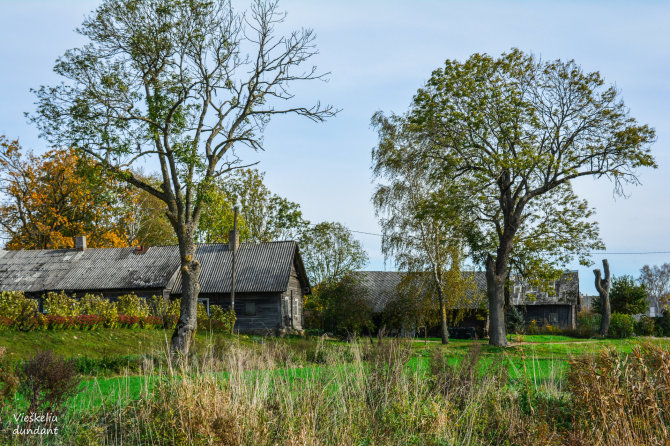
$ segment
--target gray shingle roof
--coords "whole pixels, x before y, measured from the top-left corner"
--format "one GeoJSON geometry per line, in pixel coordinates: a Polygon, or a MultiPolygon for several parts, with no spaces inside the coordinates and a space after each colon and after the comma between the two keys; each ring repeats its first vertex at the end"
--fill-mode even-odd
{"type": "MultiPolygon", "coordinates": [[[[523,285],[514,287],[513,304],[518,305],[563,304],[571,304],[576,303],[579,287],[578,271],[566,271],[561,278],[555,285],[557,293],[553,295],[535,290],[523,285]],[[532,293],[532,298],[527,294],[532,293]]],[[[387,304],[398,297],[396,288],[401,281],[404,273],[393,271],[355,271],[354,276],[361,285],[367,288],[366,297],[374,312],[381,313],[387,304]]],[[[476,308],[485,303],[487,287],[485,272],[477,271],[474,276],[474,280],[477,286],[478,294],[475,299],[470,299],[463,305],[468,308],[476,308]]]]}
{"type": "MultiPolygon", "coordinates": [[[[52,290],[83,291],[130,289],[165,288],[180,266],[178,246],[157,246],[148,248],[144,254],[134,254],[134,248],[90,248],[80,252],[74,249],[52,250],[0,251],[0,291],[15,291],[40,292],[52,290]]],[[[292,265],[295,257],[300,270],[302,266],[296,242],[289,241],[257,244],[240,244],[239,251],[236,285],[236,292],[278,292],[286,289],[292,265]]],[[[198,245],[196,256],[202,266],[200,278],[201,292],[222,293],[230,292],[230,253],[226,244],[198,245]]],[[[305,286],[310,286],[302,269],[299,273],[305,278],[305,286]]],[[[175,288],[181,287],[178,275],[175,288]]]]}

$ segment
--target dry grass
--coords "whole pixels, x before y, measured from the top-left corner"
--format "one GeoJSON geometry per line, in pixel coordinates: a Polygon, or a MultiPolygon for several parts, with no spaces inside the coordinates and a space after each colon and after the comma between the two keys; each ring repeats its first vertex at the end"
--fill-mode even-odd
{"type": "MultiPolygon", "coordinates": [[[[567,388],[559,378],[537,379],[532,360],[524,382],[510,380],[505,360],[487,361],[479,346],[473,347],[461,361],[455,362],[436,346],[431,353],[429,367],[418,367],[409,343],[398,340],[370,343],[328,344],[320,340],[288,343],[270,339],[252,348],[230,339],[211,342],[189,363],[157,365],[147,377],[140,398],[132,401],[122,398],[92,411],[73,414],[62,436],[51,440],[61,444],[158,445],[385,445],[408,444],[426,445],[533,444],[665,444],[668,425],[670,352],[662,347],[647,346],[627,356],[610,351],[597,356],[573,360],[567,388]]],[[[2,439],[18,442],[5,435],[2,439]]]]}

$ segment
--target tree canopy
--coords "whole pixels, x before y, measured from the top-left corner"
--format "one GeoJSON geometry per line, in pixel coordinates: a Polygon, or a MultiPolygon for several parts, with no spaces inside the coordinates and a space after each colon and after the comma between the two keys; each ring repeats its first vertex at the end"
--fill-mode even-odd
{"type": "MultiPolygon", "coordinates": [[[[628,275],[623,275],[612,279],[610,291],[610,304],[612,313],[628,314],[632,315],[645,313],[648,309],[647,290],[643,284],[637,284],[633,277],[628,275]]],[[[593,303],[593,308],[597,313],[601,312],[600,299],[595,299],[593,303]]]]}
{"type": "Polygon", "coordinates": [[[305,230],[300,240],[300,246],[307,274],[313,286],[317,286],[341,281],[349,272],[363,268],[368,261],[368,256],[361,243],[355,239],[351,231],[339,222],[321,222],[305,230]]]}
{"type": "Polygon", "coordinates": [[[118,247],[127,245],[126,229],[132,218],[129,212],[121,205],[121,201],[129,197],[129,191],[123,184],[107,175],[88,158],[81,157],[73,150],[52,150],[38,156],[30,152],[24,153],[18,142],[9,140],[3,136],[0,140],[0,196],[5,196],[0,203],[0,225],[8,237],[6,249],[61,249],[74,247],[73,236],[88,235],[87,244],[92,247],[118,247]]]}
{"type": "Polygon", "coordinates": [[[336,109],[316,102],[306,106],[296,101],[291,89],[297,82],[324,79],[325,74],[307,62],[317,53],[312,30],[305,28],[284,34],[279,31],[285,16],[274,1],[254,0],[248,12],[238,12],[227,0],[104,0],[77,30],[87,41],[86,45],[66,51],[56,62],[54,70],[64,80],[61,84],[37,88],[37,111],[31,118],[53,145],[71,147],[85,154],[122,180],[145,191],[166,204],[166,213],[178,241],[182,266],[182,296],[180,318],[172,340],[172,350],[187,354],[197,324],[196,311],[200,265],[196,257],[194,238],[205,202],[217,178],[243,165],[238,153],[243,148],[263,150],[262,133],[272,118],[278,115],[294,114],[318,122],[335,115],[336,109]],[[142,162],[159,167],[159,185],[139,176],[131,169],[142,162]]]}
{"type": "MultiPolygon", "coordinates": [[[[465,197],[471,219],[468,232],[473,257],[486,267],[489,295],[490,343],[501,346],[506,345],[505,314],[505,290],[510,271],[515,262],[524,270],[540,271],[547,266],[558,266],[575,257],[586,263],[589,251],[602,247],[587,203],[576,196],[571,186],[572,181],[581,177],[607,178],[613,182],[615,193],[622,193],[625,184],[638,184],[637,171],[643,167],[657,167],[650,150],[655,137],[654,130],[631,117],[616,88],[607,85],[598,72],[585,73],[574,61],[544,61],[515,49],[497,58],[477,53],[463,62],[448,59],[417,92],[408,113],[389,119],[402,125],[402,131],[411,135],[414,162],[426,165],[432,177],[457,190],[465,197]]],[[[435,208],[450,207],[454,197],[436,195],[435,208]]]]}

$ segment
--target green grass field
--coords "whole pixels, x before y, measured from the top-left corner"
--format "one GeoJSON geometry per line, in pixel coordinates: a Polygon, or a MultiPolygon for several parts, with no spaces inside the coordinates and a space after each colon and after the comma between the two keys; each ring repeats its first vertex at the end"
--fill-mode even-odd
{"type": "MultiPolygon", "coordinates": [[[[578,339],[554,335],[511,335],[509,348],[503,349],[489,346],[485,340],[452,340],[448,345],[442,346],[437,339],[430,339],[427,343],[419,339],[412,341],[412,358],[407,366],[427,373],[431,354],[436,349],[442,350],[452,363],[459,362],[476,343],[482,345],[483,367],[502,361],[508,368],[511,382],[561,380],[568,367],[570,357],[596,353],[605,348],[614,348],[623,352],[630,352],[635,346],[647,341],[670,346],[670,339],[637,338],[621,340],[578,339]]],[[[170,332],[162,330],[146,330],[115,329],[111,330],[87,331],[0,332],[0,346],[6,347],[8,356],[17,360],[26,359],[38,349],[49,349],[66,358],[98,358],[133,355],[164,355],[169,341],[170,332]]],[[[123,372],[115,376],[84,377],[79,395],[70,403],[78,410],[84,410],[118,400],[133,400],[139,398],[152,384],[153,377],[136,372],[123,372]]],[[[283,374],[292,379],[318,372],[321,367],[333,367],[313,363],[297,351],[288,364],[278,364],[275,370],[262,372],[283,374]]],[[[216,338],[221,338],[226,342],[236,342],[250,347],[269,341],[266,337],[232,337],[219,334],[200,332],[197,337],[197,345],[216,344],[216,338]]],[[[270,342],[285,343],[289,350],[299,344],[303,350],[316,342],[292,338],[279,341],[270,338],[270,342]]],[[[325,341],[330,345],[343,345],[341,341],[325,341]]],[[[221,373],[221,379],[226,380],[226,373],[221,373]]]]}

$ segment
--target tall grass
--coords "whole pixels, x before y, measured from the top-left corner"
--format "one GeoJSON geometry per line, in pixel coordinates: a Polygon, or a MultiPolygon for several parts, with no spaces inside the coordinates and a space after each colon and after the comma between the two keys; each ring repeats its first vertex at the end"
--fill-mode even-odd
{"type": "MultiPolygon", "coordinates": [[[[128,445],[266,445],[360,445],[599,444],[663,444],[667,437],[670,353],[664,348],[648,346],[627,357],[612,353],[574,360],[567,384],[553,363],[541,365],[535,357],[523,358],[520,366],[526,370],[511,371],[504,353],[486,357],[478,344],[457,361],[437,346],[428,351],[427,366],[418,366],[410,343],[399,340],[339,344],[303,340],[287,341],[268,339],[253,348],[232,339],[215,338],[189,361],[173,364],[167,361],[151,362],[140,381],[141,390],[130,399],[128,390],[118,389],[116,399],[71,411],[63,421],[63,435],[41,440],[45,443],[128,445]]],[[[40,443],[35,439],[16,439],[4,431],[0,443],[40,443]]]]}

